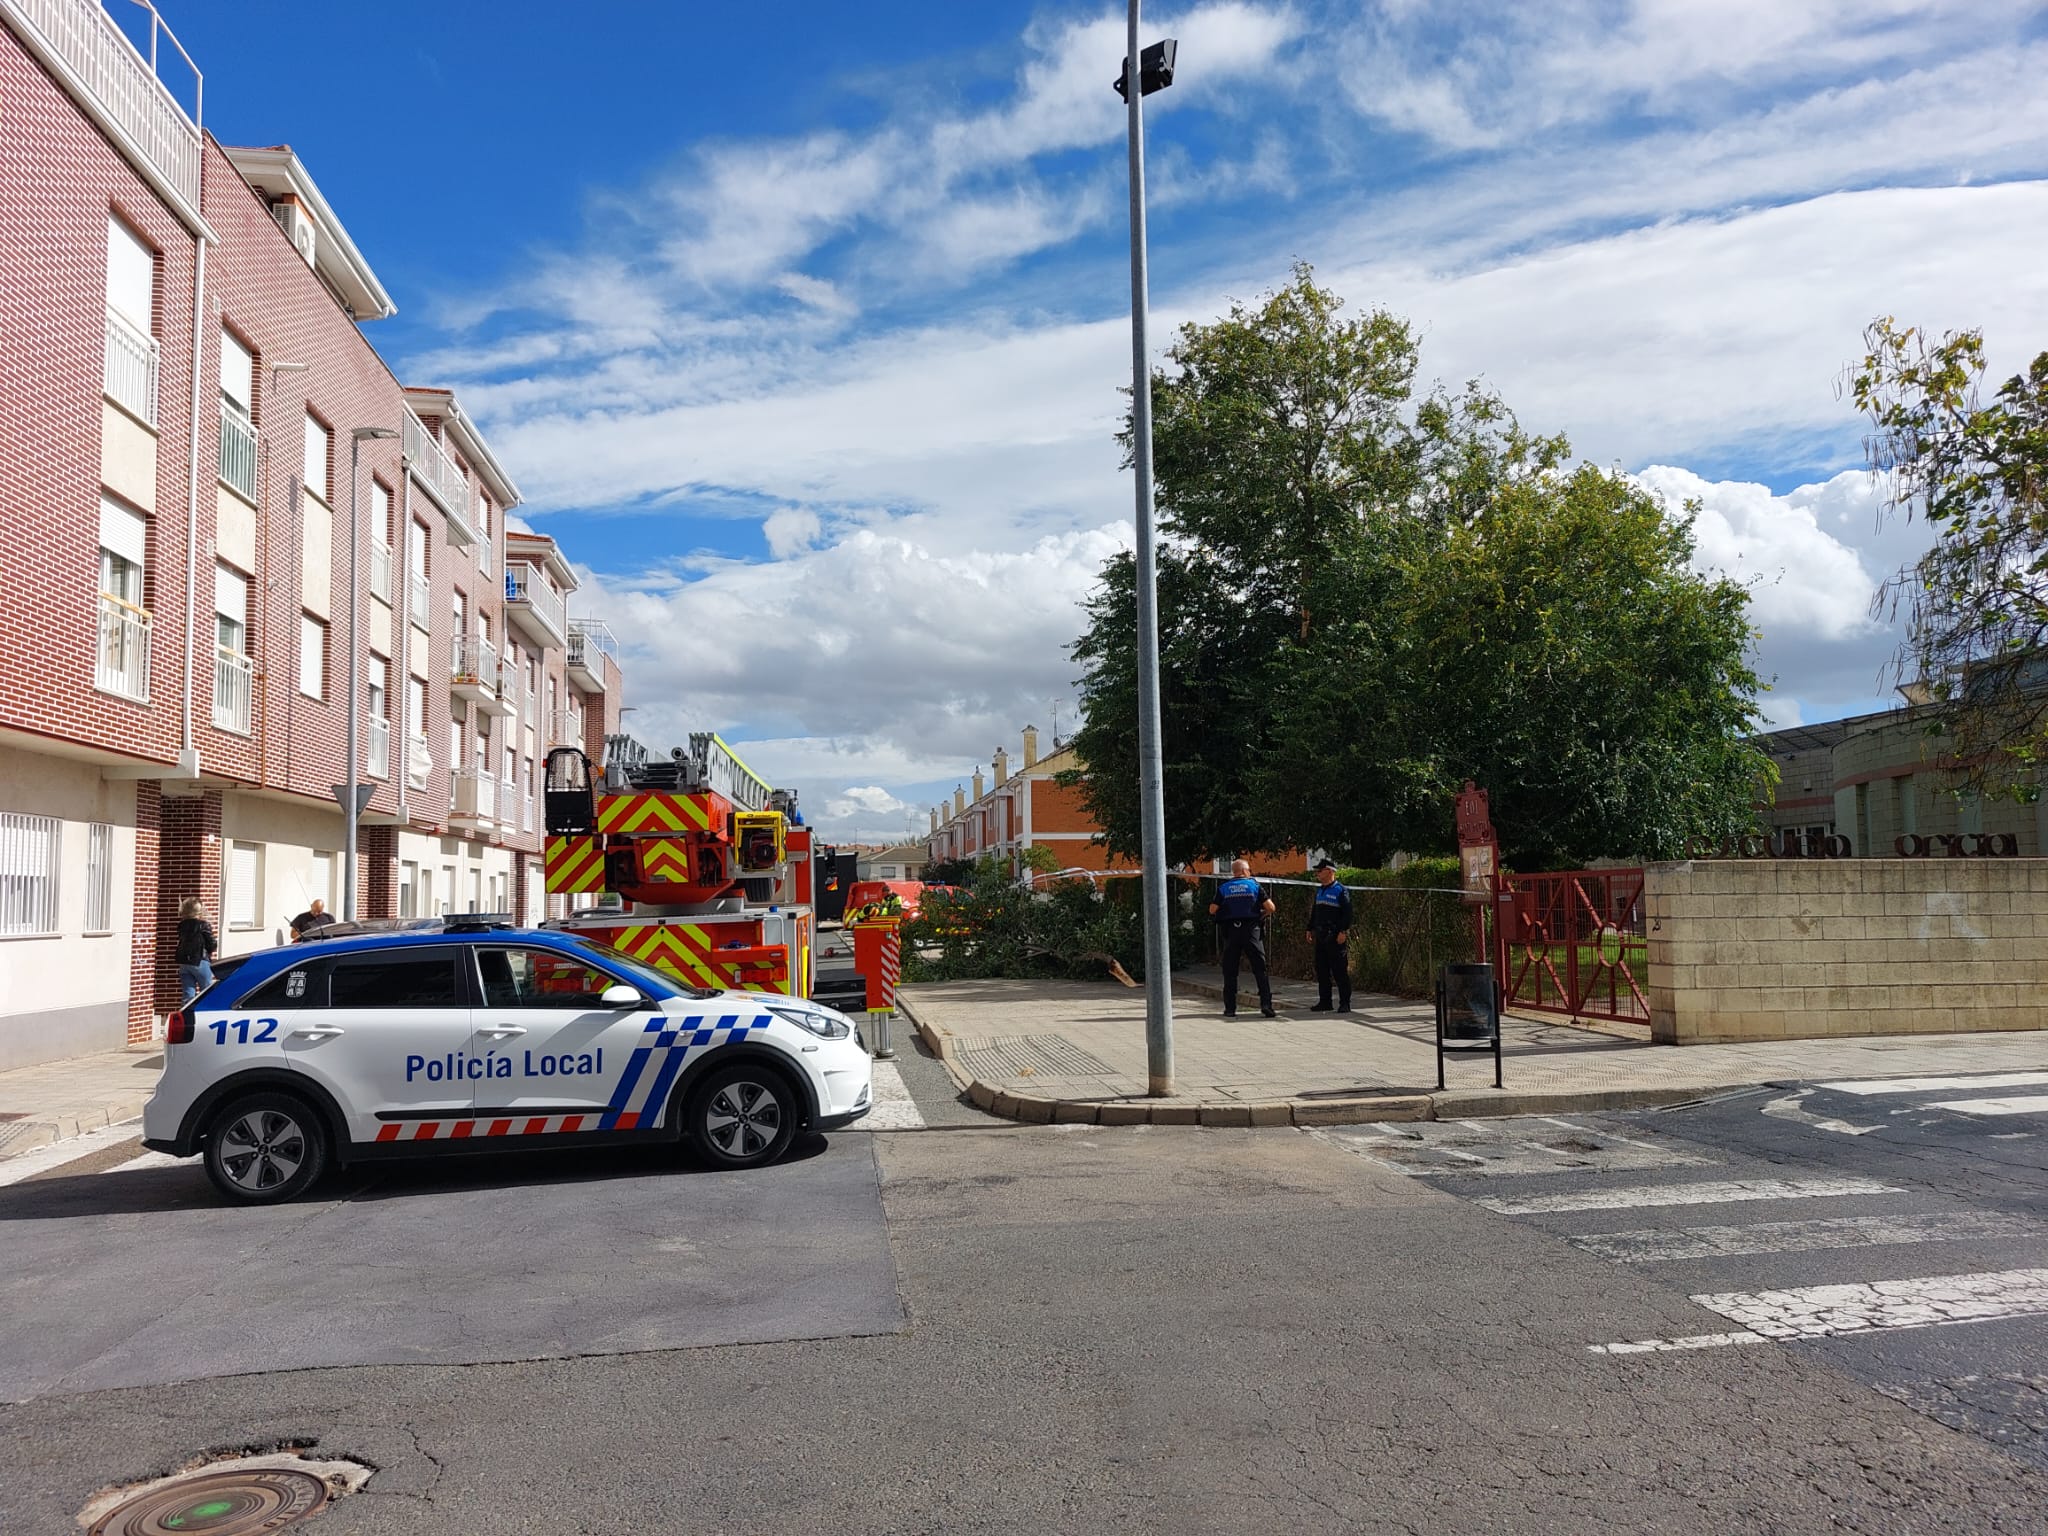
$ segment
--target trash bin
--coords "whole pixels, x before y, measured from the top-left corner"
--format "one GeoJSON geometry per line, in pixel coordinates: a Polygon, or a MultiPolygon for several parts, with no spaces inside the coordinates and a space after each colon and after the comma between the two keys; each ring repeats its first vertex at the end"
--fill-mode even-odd
{"type": "Polygon", "coordinates": [[[1495,1044],[1500,1028],[1499,997],[1491,963],[1453,963],[1442,966],[1437,985],[1437,1002],[1442,1040],[1446,1045],[1467,1048],[1490,1048],[1495,1044]]]}

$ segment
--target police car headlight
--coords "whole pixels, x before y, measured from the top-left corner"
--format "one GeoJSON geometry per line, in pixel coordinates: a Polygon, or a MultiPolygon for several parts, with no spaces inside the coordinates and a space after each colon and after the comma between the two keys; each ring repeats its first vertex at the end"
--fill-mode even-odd
{"type": "Polygon", "coordinates": [[[770,1005],[767,1011],[821,1038],[834,1040],[848,1038],[852,1032],[851,1026],[844,1020],[824,1013],[802,1008],[770,1005]]]}

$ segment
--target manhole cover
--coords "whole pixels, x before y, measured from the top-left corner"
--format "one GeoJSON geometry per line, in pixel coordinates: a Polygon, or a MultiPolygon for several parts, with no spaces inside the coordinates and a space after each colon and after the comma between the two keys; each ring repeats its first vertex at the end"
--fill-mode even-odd
{"type": "Polygon", "coordinates": [[[1021,1077],[1105,1077],[1114,1075],[1114,1068],[1059,1035],[1032,1035],[986,1039],[958,1047],[958,1053],[973,1076],[984,1081],[1021,1077]]]}
{"type": "Polygon", "coordinates": [[[212,1462],[136,1487],[114,1489],[98,1497],[79,1517],[89,1536],[260,1536],[300,1523],[326,1507],[335,1497],[357,1490],[368,1477],[370,1469],[354,1462],[308,1462],[290,1454],[212,1462]]]}

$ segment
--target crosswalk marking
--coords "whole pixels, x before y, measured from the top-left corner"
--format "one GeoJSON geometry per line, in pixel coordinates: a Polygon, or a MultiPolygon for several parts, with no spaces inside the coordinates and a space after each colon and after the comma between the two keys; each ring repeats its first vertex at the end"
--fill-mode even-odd
{"type": "Polygon", "coordinates": [[[1967,1076],[1852,1080],[1821,1083],[1817,1086],[1828,1090],[1866,1096],[1902,1094],[1944,1090],[1967,1091],[1983,1089],[2048,1085],[2048,1070],[1967,1076]]]}
{"type": "Polygon", "coordinates": [[[1764,1343],[1768,1341],[1762,1334],[1746,1331],[1696,1335],[1667,1339],[1656,1338],[1644,1340],[1590,1345],[1588,1350],[1597,1354],[1612,1355],[1675,1352],[1717,1347],[1764,1343]]]}
{"type": "Polygon", "coordinates": [[[134,1139],[140,1135],[140,1119],[120,1123],[64,1140],[0,1161],[0,1188],[12,1185],[134,1139]]]}
{"type": "Polygon", "coordinates": [[[1762,1336],[1779,1339],[1828,1337],[1901,1328],[1935,1326],[2048,1314],[2048,1268],[2025,1269],[1865,1283],[1810,1286],[1750,1293],[1738,1292],[1695,1295],[1693,1301],[1762,1336]]]}
{"type": "Polygon", "coordinates": [[[1999,1116],[2048,1112],[2048,1095],[2033,1095],[1940,1101],[1925,1107],[1982,1116],[1999,1116]]]}
{"type": "Polygon", "coordinates": [[[868,1114],[853,1123],[850,1129],[874,1131],[913,1130],[925,1128],[926,1122],[909,1091],[895,1062],[887,1060],[876,1060],[872,1063],[873,1105],[868,1114]]]}
{"type": "Polygon", "coordinates": [[[1571,1236],[1568,1240],[1583,1250],[1619,1263],[1638,1263],[1816,1251],[1856,1247],[1941,1242],[2039,1239],[2048,1234],[2048,1224],[2027,1217],[1992,1211],[1955,1211],[1904,1215],[1877,1215],[1674,1229],[1656,1228],[1571,1236]]]}
{"type": "Polygon", "coordinates": [[[1475,1203],[1505,1215],[1559,1213],[1683,1205],[1729,1203],[1899,1193],[1901,1188],[1867,1178],[1851,1177],[1827,1177],[1808,1179],[1771,1179],[1737,1180],[1675,1185],[1632,1186],[1559,1195],[1481,1199],[1475,1203]]]}

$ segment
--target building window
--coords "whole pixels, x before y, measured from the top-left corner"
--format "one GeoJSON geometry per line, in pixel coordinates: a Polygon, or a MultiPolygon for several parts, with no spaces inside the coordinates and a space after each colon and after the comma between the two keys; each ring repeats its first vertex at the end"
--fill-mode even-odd
{"type": "Polygon", "coordinates": [[[443,915],[457,909],[458,893],[456,868],[453,864],[442,866],[442,887],[445,892],[440,908],[434,915],[443,915]]]}
{"type": "Polygon", "coordinates": [[[58,904],[61,840],[61,822],[54,818],[14,813],[0,813],[0,936],[50,936],[58,932],[58,904]]]}
{"type": "Polygon", "coordinates": [[[371,595],[387,604],[392,603],[392,529],[391,525],[392,497],[390,489],[381,482],[373,478],[370,488],[370,550],[371,554],[370,581],[371,595]]]}
{"type": "Polygon", "coordinates": [[[147,521],[140,514],[102,494],[99,523],[99,637],[95,680],[100,689],[139,701],[148,701],[151,616],[143,604],[147,521]]]}
{"type": "Polygon", "coordinates": [[[256,928],[261,920],[262,850],[257,843],[233,842],[228,846],[223,863],[223,890],[221,906],[226,924],[231,930],[248,930],[256,928]]]}
{"type": "Polygon", "coordinates": [[[309,883],[308,900],[319,899],[331,909],[335,905],[334,892],[334,855],[327,851],[314,851],[312,858],[312,875],[309,883]]]}
{"type": "Polygon", "coordinates": [[[106,291],[106,343],[103,388],[107,397],[151,427],[157,426],[158,346],[153,331],[155,252],[117,216],[108,216],[106,291]]]}
{"type": "Polygon", "coordinates": [[[253,423],[254,361],[251,351],[232,332],[222,329],[220,353],[220,414],[218,478],[250,502],[256,499],[257,432],[253,423]]]}
{"type": "Polygon", "coordinates": [[[312,615],[302,613],[298,684],[300,694],[313,699],[324,698],[326,655],[326,625],[312,615]]]}
{"type": "Polygon", "coordinates": [[[112,933],[113,827],[109,824],[93,823],[88,826],[86,878],[86,900],[84,926],[87,935],[112,933]]]}
{"type": "Polygon", "coordinates": [[[424,631],[430,627],[429,545],[431,533],[425,524],[415,521],[408,549],[409,561],[409,617],[412,624],[424,631]]]}
{"type": "Polygon", "coordinates": [[[304,419],[302,478],[304,487],[325,502],[332,503],[330,480],[331,452],[331,432],[317,417],[308,411],[304,419]]]}
{"type": "Polygon", "coordinates": [[[215,579],[216,637],[214,721],[215,727],[247,735],[251,730],[251,717],[253,665],[248,652],[247,631],[248,579],[224,564],[216,562],[215,579]]]}
{"type": "Polygon", "coordinates": [[[384,779],[389,777],[390,728],[388,698],[388,665],[384,659],[373,654],[366,658],[365,684],[367,696],[368,771],[372,778],[384,779]]]}
{"type": "Polygon", "coordinates": [[[402,861],[400,865],[397,897],[398,917],[417,917],[419,866],[415,861],[402,861]]]}

